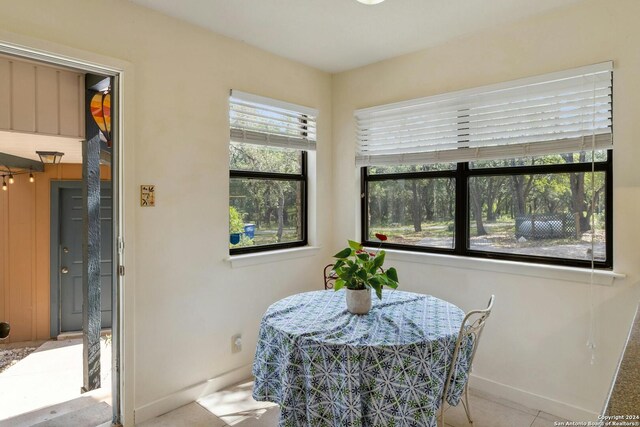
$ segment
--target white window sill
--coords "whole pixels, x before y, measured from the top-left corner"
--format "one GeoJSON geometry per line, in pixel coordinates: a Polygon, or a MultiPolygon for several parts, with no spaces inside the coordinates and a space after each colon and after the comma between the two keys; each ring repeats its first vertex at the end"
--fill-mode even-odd
{"type": "Polygon", "coordinates": [[[239,255],[229,256],[223,260],[227,262],[234,268],[270,263],[312,256],[317,254],[321,248],[314,246],[305,246],[295,248],[261,252],[239,255]]]}
{"type": "MultiPolygon", "coordinates": [[[[386,260],[391,261],[409,262],[444,266],[462,269],[514,274],[525,276],[569,281],[590,284],[591,270],[581,268],[539,264],[501,260],[473,258],[450,255],[392,250],[386,250],[386,260]]],[[[615,279],[623,279],[627,275],[606,270],[595,270],[593,274],[593,284],[605,286],[613,286],[615,279]]]]}

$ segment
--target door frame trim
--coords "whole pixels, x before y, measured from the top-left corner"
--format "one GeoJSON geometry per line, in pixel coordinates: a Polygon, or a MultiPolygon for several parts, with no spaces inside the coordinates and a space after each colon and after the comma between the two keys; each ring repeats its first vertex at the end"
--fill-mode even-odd
{"type": "Polygon", "coordinates": [[[118,97],[112,104],[112,134],[114,141],[112,156],[112,173],[114,221],[114,263],[112,341],[112,390],[113,424],[133,425],[135,403],[134,394],[135,374],[133,330],[135,312],[132,304],[135,286],[135,266],[133,252],[124,250],[125,237],[135,242],[134,211],[125,205],[125,200],[129,200],[131,206],[135,205],[135,193],[128,189],[125,196],[124,178],[134,176],[133,163],[124,164],[125,151],[129,159],[133,157],[133,146],[126,143],[126,137],[131,131],[133,121],[130,117],[125,124],[125,107],[129,118],[133,113],[135,102],[134,80],[135,69],[133,64],[127,61],[39,38],[0,29],[0,53],[26,58],[46,63],[73,68],[81,71],[106,75],[114,77],[114,93],[118,97]],[[125,276],[117,274],[117,266],[128,264],[127,286],[125,287],[125,276]],[[125,382],[129,384],[128,388],[123,387],[125,382]],[[125,219],[128,224],[125,231],[125,219]]]}
{"type": "MultiPolygon", "coordinates": [[[[61,296],[60,272],[58,267],[60,259],[60,222],[61,218],[60,213],[60,190],[65,189],[82,189],[82,180],[50,180],[50,334],[51,338],[56,338],[61,332],[61,321],[62,311],[60,295],[61,296]]],[[[101,180],[101,188],[107,188],[112,190],[112,197],[114,197],[111,181],[101,180]]]]}

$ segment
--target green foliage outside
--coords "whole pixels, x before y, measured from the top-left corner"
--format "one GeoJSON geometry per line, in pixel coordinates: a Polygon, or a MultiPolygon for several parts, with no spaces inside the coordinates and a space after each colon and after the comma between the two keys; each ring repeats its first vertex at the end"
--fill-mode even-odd
{"type": "MultiPolygon", "coordinates": [[[[240,214],[243,224],[248,223],[254,224],[256,229],[254,239],[250,239],[245,235],[236,247],[273,244],[301,240],[302,236],[302,221],[300,209],[302,202],[301,185],[296,181],[272,179],[254,179],[232,178],[230,185],[230,206],[240,214]]],[[[301,174],[301,151],[296,150],[265,147],[248,144],[232,143],[230,147],[230,166],[232,170],[296,174],[301,174]]]]}
{"type": "MultiPolygon", "coordinates": [[[[560,245],[580,245],[580,252],[567,257],[583,257],[593,237],[597,245],[604,245],[605,176],[603,172],[562,173],[527,175],[503,175],[471,177],[468,182],[469,202],[469,233],[471,237],[470,245],[478,249],[508,252],[531,248],[552,247],[560,245]],[[559,238],[529,239],[517,239],[516,219],[525,220],[537,217],[558,218],[575,218],[577,224],[571,224],[576,233],[559,238]]],[[[369,228],[388,234],[390,242],[448,248],[453,248],[456,207],[455,178],[433,178],[405,180],[373,181],[369,182],[369,228]]],[[[582,153],[543,156],[535,158],[485,161],[470,164],[470,168],[490,168],[591,162],[590,153],[582,153]]],[[[442,165],[416,166],[405,165],[380,168],[370,168],[370,173],[377,174],[439,170],[453,170],[451,163],[442,165]]],[[[606,152],[596,152],[596,161],[606,161],[606,152]]],[[[547,250],[544,254],[541,248],[536,254],[554,256],[553,250],[547,250]]]]}
{"type": "Polygon", "coordinates": [[[244,232],[244,222],[240,214],[237,209],[230,205],[229,210],[229,232],[233,234],[234,233],[240,233],[244,232]]]}

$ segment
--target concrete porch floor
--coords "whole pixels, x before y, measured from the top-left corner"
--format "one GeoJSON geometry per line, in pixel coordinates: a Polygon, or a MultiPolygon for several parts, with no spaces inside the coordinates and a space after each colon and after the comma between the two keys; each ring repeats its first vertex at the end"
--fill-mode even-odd
{"type": "Polygon", "coordinates": [[[102,388],[88,393],[80,393],[83,382],[82,347],[82,339],[77,338],[45,342],[35,351],[0,374],[0,425],[33,425],[60,415],[62,410],[67,413],[70,408],[80,409],[86,404],[99,403],[103,406],[111,404],[111,344],[101,339],[101,380],[102,388]],[[70,404],[59,405],[65,402],[70,404]]]}

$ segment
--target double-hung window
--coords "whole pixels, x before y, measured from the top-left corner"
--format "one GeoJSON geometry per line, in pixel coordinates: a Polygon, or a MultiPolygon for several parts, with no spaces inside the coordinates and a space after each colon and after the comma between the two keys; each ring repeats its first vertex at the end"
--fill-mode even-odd
{"type": "Polygon", "coordinates": [[[358,139],[357,165],[362,167],[362,241],[377,244],[374,233],[384,232],[390,239],[381,246],[397,249],[588,267],[612,268],[612,63],[604,63],[558,73],[355,111],[358,139]]]}
{"type": "Polygon", "coordinates": [[[307,245],[307,153],[315,148],[317,110],[259,96],[232,90],[230,100],[230,188],[229,211],[229,245],[231,254],[237,254],[307,245]]]}

